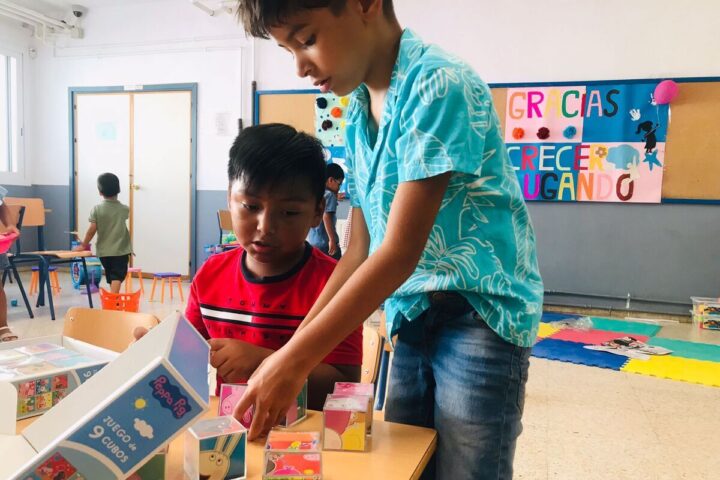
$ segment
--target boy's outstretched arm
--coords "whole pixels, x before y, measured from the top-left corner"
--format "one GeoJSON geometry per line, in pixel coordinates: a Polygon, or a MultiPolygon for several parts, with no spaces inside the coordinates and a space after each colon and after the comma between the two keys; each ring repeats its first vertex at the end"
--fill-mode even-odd
{"type": "Polygon", "coordinates": [[[423,252],[449,182],[450,171],[437,176],[421,180],[401,183],[392,202],[385,236],[379,248],[363,262],[339,289],[336,294],[284,347],[265,359],[255,372],[249,382],[249,386],[235,410],[235,415],[254,405],[255,414],[249,434],[250,440],[267,431],[280,419],[301,387],[308,374],[327,354],[359,325],[391,294],[412,274],[423,252]]]}
{"type": "Polygon", "coordinates": [[[85,250],[89,246],[92,239],[96,233],[97,229],[96,223],[91,222],[86,233],[84,238],[81,244],[74,248],[74,250],[79,251],[85,250]]]}

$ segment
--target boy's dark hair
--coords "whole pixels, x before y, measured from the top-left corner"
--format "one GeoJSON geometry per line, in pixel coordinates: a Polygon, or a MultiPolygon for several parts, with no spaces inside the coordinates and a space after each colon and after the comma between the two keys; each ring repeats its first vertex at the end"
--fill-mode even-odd
{"type": "MultiPolygon", "coordinates": [[[[238,7],[237,15],[246,32],[254,37],[267,39],[270,37],[269,28],[283,24],[288,17],[304,9],[328,8],[336,15],[343,11],[347,0],[237,0],[238,7]]],[[[392,0],[385,0],[383,4],[384,15],[388,18],[394,19],[395,17],[392,0]]]]}
{"type": "Polygon", "coordinates": [[[341,166],[337,164],[333,163],[329,163],[326,167],[326,180],[332,178],[338,180],[344,180],[345,174],[341,166]]]}
{"type": "Polygon", "coordinates": [[[107,198],[117,196],[120,192],[120,183],[118,178],[115,174],[107,172],[100,175],[97,180],[97,186],[99,191],[102,196],[107,198]]]}
{"type": "Polygon", "coordinates": [[[325,189],[325,162],[323,145],[315,138],[284,124],[273,123],[245,128],[236,138],[229,152],[228,179],[230,184],[237,180],[243,180],[248,188],[254,189],[271,188],[277,184],[296,179],[305,179],[318,202],[322,200],[325,189]]]}

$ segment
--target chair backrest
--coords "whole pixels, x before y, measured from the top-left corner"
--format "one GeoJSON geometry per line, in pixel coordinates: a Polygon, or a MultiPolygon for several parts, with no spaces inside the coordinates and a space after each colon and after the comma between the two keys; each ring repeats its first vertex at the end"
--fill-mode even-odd
{"type": "Polygon", "coordinates": [[[21,205],[25,207],[25,211],[23,221],[23,226],[28,227],[39,227],[44,226],[46,221],[45,214],[45,209],[43,199],[39,198],[6,197],[5,200],[8,206],[13,205],[21,205]]]}
{"type": "Polygon", "coordinates": [[[64,320],[63,335],[91,344],[117,352],[123,352],[134,340],[133,332],[136,327],[151,328],[159,324],[159,319],[152,314],[94,309],[81,307],[72,307],[67,312],[64,320]]]}
{"type": "Polygon", "coordinates": [[[232,231],[233,229],[231,215],[228,210],[218,210],[217,212],[218,220],[218,224],[221,231],[232,231]]]}
{"type": "Polygon", "coordinates": [[[375,383],[377,379],[380,362],[382,353],[383,341],[381,336],[377,329],[371,326],[365,325],[363,328],[363,351],[361,371],[361,383],[375,383]]]}

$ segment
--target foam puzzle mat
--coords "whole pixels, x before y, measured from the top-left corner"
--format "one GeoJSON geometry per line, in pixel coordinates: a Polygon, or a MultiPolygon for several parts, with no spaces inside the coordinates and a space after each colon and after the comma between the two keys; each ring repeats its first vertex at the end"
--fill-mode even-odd
{"type": "Polygon", "coordinates": [[[581,316],[570,314],[544,313],[538,331],[538,339],[532,351],[534,357],[597,367],[711,386],[720,387],[720,345],[706,344],[674,339],[658,338],[654,336],[661,330],[661,326],[647,323],[598,317],[591,317],[594,328],[587,331],[550,323],[558,321],[567,321],[569,325],[581,316]],[[584,349],[585,345],[595,345],[625,336],[631,336],[647,344],[670,349],[672,354],[665,356],[652,356],[647,360],[632,359],[606,352],[584,349]]]}
{"type": "Polygon", "coordinates": [[[670,356],[653,356],[648,361],[632,359],[628,361],[621,369],[623,371],[688,382],[711,386],[720,387],[720,363],[670,356]]]}
{"type": "Polygon", "coordinates": [[[545,338],[536,343],[532,351],[532,355],[536,357],[603,368],[618,370],[628,361],[627,357],[623,356],[615,355],[605,352],[590,350],[583,348],[584,344],[553,339],[549,338],[545,338]]]}

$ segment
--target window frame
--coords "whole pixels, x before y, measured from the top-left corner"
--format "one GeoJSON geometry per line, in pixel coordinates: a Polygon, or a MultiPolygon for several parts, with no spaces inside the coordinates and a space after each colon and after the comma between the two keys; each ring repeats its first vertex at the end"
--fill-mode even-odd
{"type": "MultiPolygon", "coordinates": [[[[7,58],[14,58],[16,62],[16,76],[15,81],[17,92],[17,97],[15,100],[17,110],[16,115],[17,128],[14,140],[17,147],[15,154],[17,163],[17,171],[0,171],[0,184],[21,185],[29,185],[25,161],[24,134],[25,130],[24,121],[24,55],[19,51],[12,48],[8,48],[4,46],[0,46],[0,55],[6,56],[7,67],[11,64],[7,58]]],[[[7,95],[8,109],[8,119],[12,121],[10,114],[12,102],[10,95],[11,82],[8,82],[6,91],[0,92],[0,95],[7,95]]],[[[12,130],[12,124],[8,121],[8,134],[9,144],[11,147],[13,143],[12,130]]],[[[10,79],[10,69],[7,70],[8,80],[10,79]]],[[[3,155],[12,151],[10,146],[7,152],[3,152],[3,155]]],[[[8,163],[12,164],[12,159],[8,158],[8,163]]]]}

